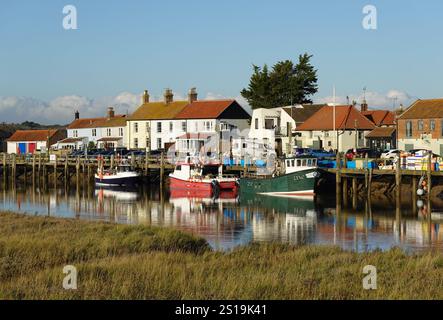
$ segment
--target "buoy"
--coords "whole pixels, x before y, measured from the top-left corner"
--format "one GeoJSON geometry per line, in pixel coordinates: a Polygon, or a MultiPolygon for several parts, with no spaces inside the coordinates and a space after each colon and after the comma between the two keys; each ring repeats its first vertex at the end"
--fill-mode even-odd
{"type": "Polygon", "coordinates": [[[424,206],[424,202],[421,200],[417,200],[417,206],[418,208],[422,208],[424,206]]]}
{"type": "Polygon", "coordinates": [[[424,191],[424,190],[420,188],[418,189],[417,190],[417,195],[419,196],[423,196],[425,192],[424,191]]]}

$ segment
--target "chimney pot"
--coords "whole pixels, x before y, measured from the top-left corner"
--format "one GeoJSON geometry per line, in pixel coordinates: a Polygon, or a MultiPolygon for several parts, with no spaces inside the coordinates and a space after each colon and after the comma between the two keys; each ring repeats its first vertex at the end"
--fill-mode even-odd
{"type": "Polygon", "coordinates": [[[144,90],[144,92],[142,98],[142,104],[150,103],[149,102],[150,97],[148,91],[148,90],[144,90]]]}
{"type": "Polygon", "coordinates": [[[363,100],[363,103],[361,105],[361,112],[365,112],[368,111],[368,105],[366,101],[367,100],[363,100]]]}
{"type": "Polygon", "coordinates": [[[108,120],[112,119],[115,115],[114,109],[113,107],[109,107],[107,112],[107,116],[108,120]]]}
{"type": "Polygon", "coordinates": [[[80,115],[79,116],[79,112],[78,109],[75,113],[75,120],[78,120],[80,115]]]}
{"type": "Polygon", "coordinates": [[[193,88],[191,88],[188,93],[188,102],[191,103],[195,101],[197,101],[197,99],[198,95],[195,87],[193,88]]]}
{"type": "Polygon", "coordinates": [[[165,90],[164,95],[164,100],[165,104],[168,104],[173,102],[173,94],[172,90],[168,88],[168,89],[165,90]]]}

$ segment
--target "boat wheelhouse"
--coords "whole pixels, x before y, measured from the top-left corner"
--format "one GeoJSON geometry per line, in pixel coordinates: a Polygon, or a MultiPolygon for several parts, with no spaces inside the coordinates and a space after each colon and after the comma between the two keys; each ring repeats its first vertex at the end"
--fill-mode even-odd
{"type": "Polygon", "coordinates": [[[317,158],[313,157],[301,156],[302,157],[287,158],[279,161],[275,171],[272,175],[264,175],[246,176],[240,179],[240,192],[243,194],[262,194],[278,196],[288,196],[311,197],[315,196],[315,186],[318,175],[317,166],[317,158]]]}

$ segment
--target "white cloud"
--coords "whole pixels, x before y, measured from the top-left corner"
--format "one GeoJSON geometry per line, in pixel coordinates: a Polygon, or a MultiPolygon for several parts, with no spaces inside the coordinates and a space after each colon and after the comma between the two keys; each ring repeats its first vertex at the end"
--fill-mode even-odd
{"type": "MultiPolygon", "coordinates": [[[[370,109],[372,108],[383,109],[392,109],[394,106],[399,107],[401,104],[406,107],[410,105],[415,99],[407,93],[400,90],[392,89],[385,93],[371,92],[366,92],[366,99],[370,109]]],[[[360,104],[363,99],[363,94],[351,94],[348,96],[350,102],[355,101],[360,104]]],[[[315,103],[333,103],[333,96],[324,97],[315,99],[314,100],[315,103]]],[[[342,104],[346,104],[347,100],[346,96],[336,96],[335,99],[336,103],[342,104]]]]}
{"type": "MultiPolygon", "coordinates": [[[[141,98],[141,94],[135,94],[128,92],[123,92],[115,96],[100,97],[92,99],[82,96],[73,95],[56,97],[49,102],[27,97],[20,97],[14,96],[4,97],[0,96],[0,122],[13,122],[20,123],[26,121],[32,121],[44,124],[67,124],[71,122],[74,116],[75,111],[79,110],[80,118],[105,116],[107,107],[113,106],[118,114],[132,113],[140,104],[141,98]]],[[[230,98],[220,94],[208,92],[203,99],[212,100],[230,98]]],[[[251,112],[251,108],[243,97],[239,96],[234,98],[244,107],[246,111],[251,112]]],[[[188,95],[174,92],[174,100],[186,100],[188,95]]],[[[151,95],[150,101],[162,101],[164,95],[154,96],[151,95]]]]}

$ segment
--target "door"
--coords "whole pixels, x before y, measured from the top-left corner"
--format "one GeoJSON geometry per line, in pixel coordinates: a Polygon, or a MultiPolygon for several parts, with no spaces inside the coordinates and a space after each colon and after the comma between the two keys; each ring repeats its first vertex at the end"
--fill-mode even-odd
{"type": "Polygon", "coordinates": [[[34,153],[36,149],[36,143],[29,143],[28,146],[28,153],[33,154],[34,154],[34,153]]]}

